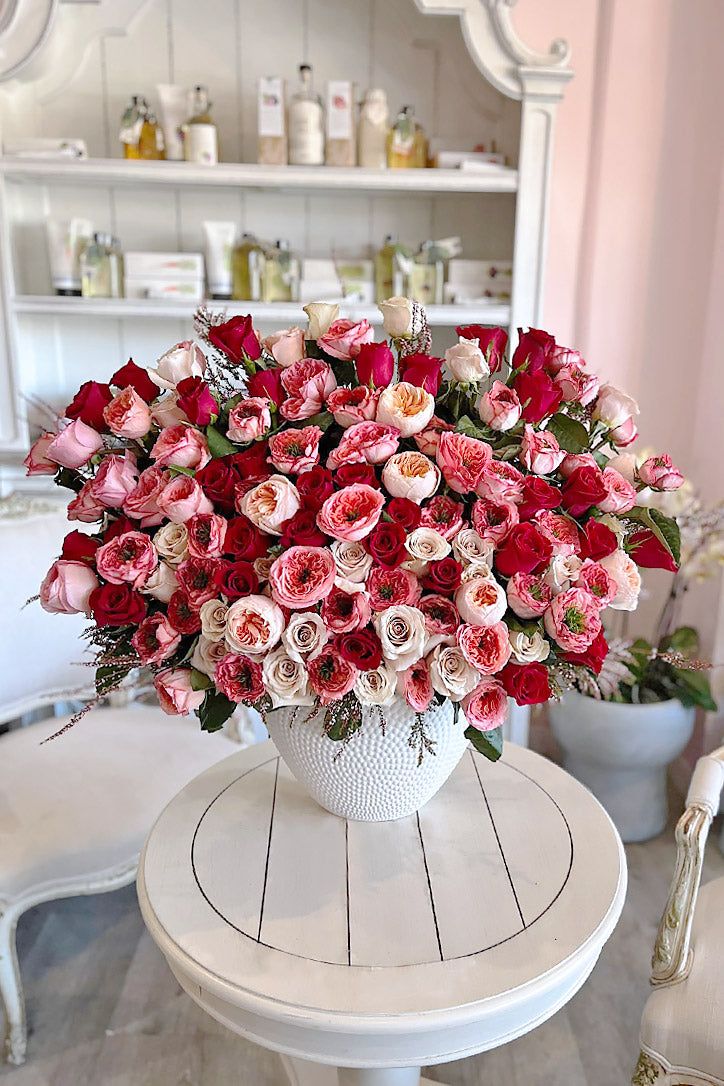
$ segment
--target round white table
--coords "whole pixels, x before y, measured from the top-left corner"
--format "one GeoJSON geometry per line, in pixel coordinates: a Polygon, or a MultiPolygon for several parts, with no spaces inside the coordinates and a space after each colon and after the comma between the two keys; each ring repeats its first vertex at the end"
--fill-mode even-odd
{"type": "Polygon", "coordinates": [[[293,1086],[412,1086],[419,1082],[419,1067],[459,1059],[503,1044],[539,1025],[564,1005],[584,983],[620,916],[626,889],[626,863],[620,839],[608,816],[592,795],[562,770],[531,751],[508,744],[502,760],[493,765],[470,749],[442,791],[415,816],[389,823],[347,822],[320,809],[291,775],[269,741],[222,760],[196,778],[165,809],[148,838],[139,869],[138,890],[144,920],[181,986],[204,1010],[232,1030],[280,1054],[293,1086]]]}

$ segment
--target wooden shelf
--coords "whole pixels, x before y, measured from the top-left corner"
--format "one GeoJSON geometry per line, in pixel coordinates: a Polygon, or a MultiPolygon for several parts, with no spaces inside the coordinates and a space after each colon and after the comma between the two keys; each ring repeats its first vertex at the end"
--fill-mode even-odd
{"type": "MultiPolygon", "coordinates": [[[[124,319],[142,317],[191,319],[196,306],[187,303],[155,301],[142,299],[90,299],[77,297],[23,295],[13,298],[12,307],[16,314],[34,314],[84,316],[124,319]]],[[[456,305],[428,306],[427,313],[430,326],[453,327],[459,324],[478,323],[490,326],[509,325],[510,307],[502,302],[476,306],[456,305]]],[[[203,304],[216,309],[225,309],[229,316],[249,313],[258,322],[280,323],[293,322],[300,323],[307,320],[300,303],[273,303],[227,302],[211,300],[203,304]]],[[[382,317],[376,305],[340,305],[341,315],[351,319],[366,319],[374,324],[382,324],[382,317]]]]}
{"type": "Polygon", "coordinates": [[[0,159],[0,175],[12,181],[123,185],[151,185],[164,184],[172,186],[246,188],[265,190],[307,190],[418,193],[515,193],[518,180],[517,171],[506,167],[492,166],[483,170],[436,169],[376,170],[354,167],[269,166],[241,163],[222,163],[211,166],[183,162],[145,161],[117,159],[49,159],[9,157],[0,159]]]}

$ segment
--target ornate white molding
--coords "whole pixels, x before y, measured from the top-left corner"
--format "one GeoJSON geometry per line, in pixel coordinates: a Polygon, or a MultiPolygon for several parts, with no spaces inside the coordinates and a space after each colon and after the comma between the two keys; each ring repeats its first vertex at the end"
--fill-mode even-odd
{"type": "Polygon", "coordinates": [[[22,73],[43,47],[49,38],[58,10],[59,0],[6,0],[0,13],[0,81],[5,81],[15,78],[22,73]]]}

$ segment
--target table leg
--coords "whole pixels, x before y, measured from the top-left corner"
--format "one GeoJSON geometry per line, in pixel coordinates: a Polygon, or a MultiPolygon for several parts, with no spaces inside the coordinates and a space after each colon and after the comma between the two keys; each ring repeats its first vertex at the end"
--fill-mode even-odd
{"type": "Polygon", "coordinates": [[[290,1086],[438,1086],[431,1080],[420,1078],[420,1068],[366,1069],[339,1069],[287,1056],[280,1055],[290,1086]]]}

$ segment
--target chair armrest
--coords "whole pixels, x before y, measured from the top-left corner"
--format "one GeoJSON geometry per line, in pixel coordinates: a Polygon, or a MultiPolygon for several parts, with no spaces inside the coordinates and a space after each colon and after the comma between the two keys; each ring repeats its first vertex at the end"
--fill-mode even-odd
{"type": "Polygon", "coordinates": [[[720,794],[724,785],[724,746],[712,754],[699,759],[693,774],[687,797],[686,809],[676,827],[677,854],[675,871],[665,909],[659,926],[652,959],[651,985],[668,986],[679,982],[687,976],[691,966],[690,936],[700,882],[705,845],[711,823],[718,810],[720,794]]]}

